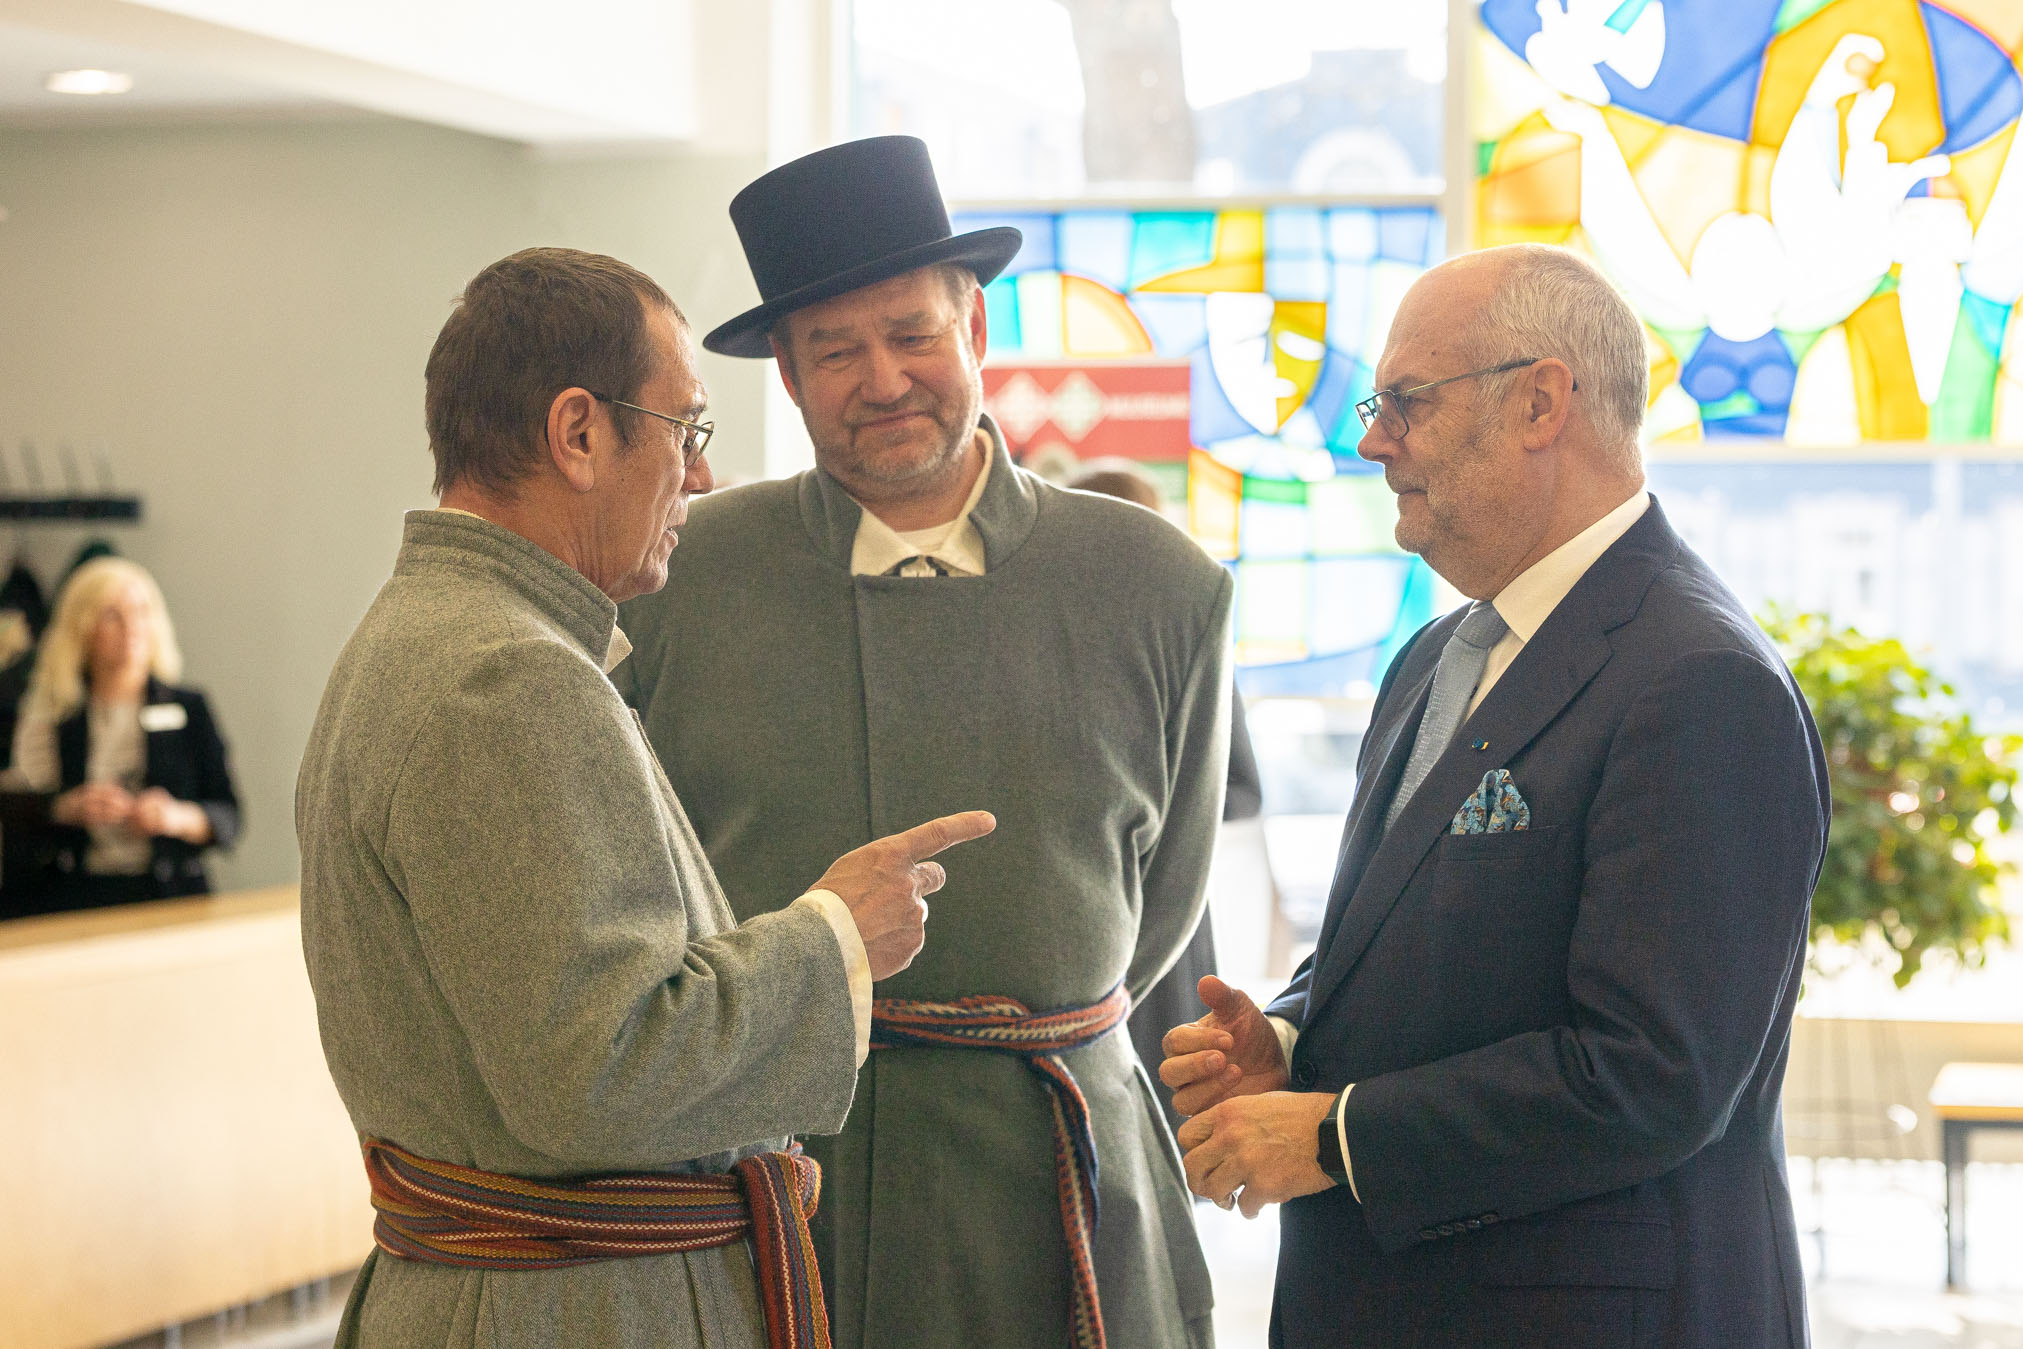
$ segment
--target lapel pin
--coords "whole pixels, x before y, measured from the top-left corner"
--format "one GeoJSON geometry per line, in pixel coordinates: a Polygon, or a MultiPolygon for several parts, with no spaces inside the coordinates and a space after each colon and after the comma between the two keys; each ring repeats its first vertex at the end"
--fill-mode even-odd
{"type": "Polygon", "coordinates": [[[1471,747],[1476,752],[1486,751],[1489,747],[1489,741],[1486,739],[1477,739],[1472,742],[1471,747]]]}

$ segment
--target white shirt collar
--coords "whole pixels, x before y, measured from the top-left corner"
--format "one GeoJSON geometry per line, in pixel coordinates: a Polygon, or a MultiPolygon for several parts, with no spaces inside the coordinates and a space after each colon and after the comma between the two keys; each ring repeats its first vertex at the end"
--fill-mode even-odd
{"type": "Polygon", "coordinates": [[[607,676],[632,652],[633,648],[625,633],[614,624],[612,635],[602,662],[602,670],[607,676]]]}
{"type": "Polygon", "coordinates": [[[881,575],[906,559],[922,555],[934,557],[953,575],[978,576],[986,571],[984,544],[970,517],[981,497],[991,471],[994,445],[986,447],[984,463],[963,506],[952,520],[924,529],[898,533],[867,508],[863,509],[852,552],[851,572],[858,575],[881,575]]]}
{"type": "Polygon", "coordinates": [[[1642,517],[1651,503],[1648,491],[1641,490],[1513,579],[1491,602],[1519,641],[1527,643],[1592,565],[1642,517]]]}

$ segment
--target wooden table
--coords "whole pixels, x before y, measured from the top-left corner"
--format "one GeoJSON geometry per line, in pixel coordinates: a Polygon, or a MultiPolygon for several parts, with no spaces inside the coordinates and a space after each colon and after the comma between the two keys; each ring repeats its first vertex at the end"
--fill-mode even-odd
{"type": "Polygon", "coordinates": [[[302,954],[297,891],[291,887],[0,922],[0,1186],[0,1341],[10,1349],[70,1349],[120,1340],[355,1268],[370,1248],[372,1215],[355,1136],[326,1070],[302,954]]]}
{"type": "Polygon", "coordinates": [[[2023,1129],[2023,1064],[1954,1062],[1943,1065],[1928,1095],[1934,1112],[1942,1126],[1942,1148],[1946,1179],[1947,1287],[1957,1289],[1963,1285],[1965,1272],[1965,1174],[1970,1136],[1979,1129],[2023,1129]]]}

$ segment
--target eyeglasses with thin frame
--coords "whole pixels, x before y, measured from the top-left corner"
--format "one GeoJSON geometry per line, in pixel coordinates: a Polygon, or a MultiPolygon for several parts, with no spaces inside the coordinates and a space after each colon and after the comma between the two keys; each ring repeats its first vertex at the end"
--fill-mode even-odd
{"type": "Polygon", "coordinates": [[[714,422],[700,423],[662,413],[594,391],[586,390],[593,398],[667,421],[683,429],[682,450],[685,470],[692,467],[703,454],[714,430],[714,422]]]}
{"type": "MultiPolygon", "coordinates": [[[[1410,427],[1404,413],[1403,400],[1413,395],[1453,382],[1506,372],[1535,364],[1546,358],[1522,358],[1479,370],[1459,374],[1404,389],[1383,389],[1356,404],[1356,411],[1365,429],[1381,421],[1386,434],[1399,440],[1409,432],[1410,427]]],[[[1577,379],[1571,387],[1578,390],[1577,379]]]]}

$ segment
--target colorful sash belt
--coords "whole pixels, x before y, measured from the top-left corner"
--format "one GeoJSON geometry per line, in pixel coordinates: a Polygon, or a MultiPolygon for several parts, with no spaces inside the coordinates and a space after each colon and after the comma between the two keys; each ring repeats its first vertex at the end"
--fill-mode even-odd
{"type": "Polygon", "coordinates": [[[383,1141],[367,1139],[362,1143],[376,1217],[376,1245],[397,1257],[461,1267],[500,1270],[553,1270],[605,1259],[710,1249],[751,1237],[770,1349],[830,1349],[829,1329],[808,1221],[819,1200],[820,1167],[798,1151],[761,1153],[738,1163],[728,1174],[617,1174],[566,1180],[511,1177],[421,1158],[383,1141]]]}
{"type": "Polygon", "coordinates": [[[1092,1238],[1098,1223],[1098,1159],[1085,1098],[1059,1054],[1088,1045],[1123,1023],[1131,1010],[1131,998],[1121,984],[1095,1004],[1035,1013],[1015,999],[980,994],[946,1003],[880,998],[873,1003],[872,1048],[935,1047],[996,1051],[1021,1057],[1049,1089],[1058,1193],[1072,1276],[1071,1343],[1078,1349],[1103,1349],[1105,1338],[1092,1255],[1092,1238]]]}

